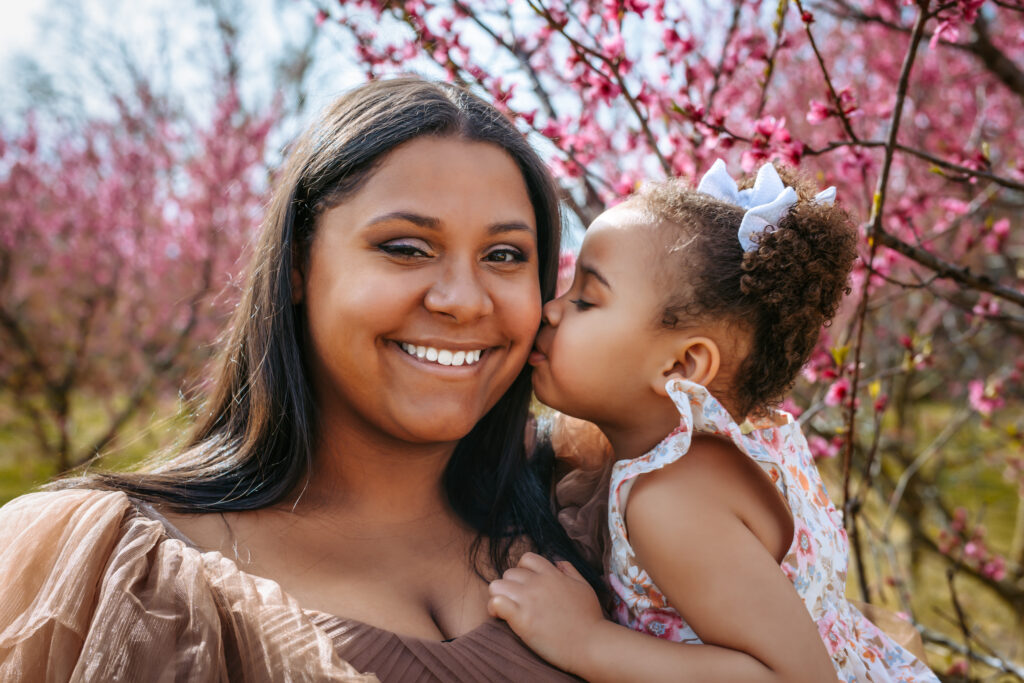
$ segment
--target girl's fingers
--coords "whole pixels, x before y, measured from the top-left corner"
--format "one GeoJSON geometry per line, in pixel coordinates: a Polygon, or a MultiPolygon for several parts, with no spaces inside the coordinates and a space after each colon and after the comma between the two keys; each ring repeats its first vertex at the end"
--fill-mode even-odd
{"type": "Polygon", "coordinates": [[[515,567],[505,571],[502,576],[502,580],[523,584],[526,583],[535,577],[535,572],[525,568],[519,567],[515,567]]]}
{"type": "Polygon", "coordinates": [[[539,574],[555,574],[559,573],[557,568],[547,559],[535,553],[527,552],[519,560],[518,566],[539,574]]]}
{"type": "Polygon", "coordinates": [[[512,618],[519,606],[510,598],[504,595],[492,595],[487,604],[487,610],[490,616],[506,620],[506,621],[512,618]]]}
{"type": "Polygon", "coordinates": [[[517,602],[521,601],[524,588],[522,584],[517,582],[503,579],[499,579],[491,582],[489,585],[489,592],[492,597],[505,597],[513,602],[517,602]]]}

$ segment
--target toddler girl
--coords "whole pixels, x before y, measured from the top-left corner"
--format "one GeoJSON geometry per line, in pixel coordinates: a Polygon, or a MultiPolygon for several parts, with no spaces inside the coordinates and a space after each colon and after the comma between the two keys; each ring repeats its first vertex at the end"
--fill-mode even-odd
{"type": "Polygon", "coordinates": [[[612,547],[608,569],[618,625],[604,620],[594,591],[566,562],[555,565],[532,553],[491,585],[490,613],[506,620],[527,644],[548,661],[588,680],[801,681],[936,681],[928,667],[878,629],[844,598],[848,543],[839,512],[828,498],[800,428],[788,413],[772,409],[790,388],[842,298],[855,255],[856,233],[844,211],[833,205],[834,188],[815,194],[806,181],[768,165],[738,187],[719,159],[694,191],[674,180],[652,187],[598,217],[586,233],[570,291],[544,307],[544,322],[531,357],[535,391],[540,400],[562,412],[597,424],[615,451],[607,514],[612,547]]]}

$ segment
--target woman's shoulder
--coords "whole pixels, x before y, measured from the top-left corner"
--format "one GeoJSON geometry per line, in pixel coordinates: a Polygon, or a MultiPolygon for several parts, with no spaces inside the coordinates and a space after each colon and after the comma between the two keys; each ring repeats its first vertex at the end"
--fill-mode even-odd
{"type": "Polygon", "coordinates": [[[156,544],[161,530],[152,526],[131,524],[133,506],[129,497],[122,492],[71,488],[63,490],[35,492],[13,499],[0,509],[0,576],[5,577],[0,589],[0,634],[17,613],[28,613],[42,601],[55,608],[56,603],[66,598],[88,606],[91,593],[103,574],[113,570],[112,564],[124,551],[125,535],[132,535],[135,546],[145,545],[144,536],[148,536],[149,545],[156,544]],[[73,591],[80,592],[73,599],[73,591]]]}
{"type": "Polygon", "coordinates": [[[9,501],[0,508],[0,533],[8,531],[11,525],[32,522],[43,524],[65,521],[85,515],[124,513],[130,506],[130,500],[126,494],[119,491],[101,490],[82,488],[67,488],[58,490],[40,491],[25,494],[9,501]]]}
{"type": "MultiPolygon", "coordinates": [[[[90,636],[114,633],[112,620],[93,619],[122,586],[109,579],[130,564],[128,545],[145,553],[147,544],[137,528],[132,543],[126,544],[126,517],[131,509],[130,499],[122,492],[79,489],[35,492],[15,499],[0,508],[0,600],[0,678],[64,680],[73,676],[82,653],[100,649],[90,636]]],[[[102,611],[112,617],[129,618],[122,610],[102,611]]],[[[108,637],[106,645],[116,647],[122,644],[108,637]]],[[[150,547],[155,541],[155,530],[150,530],[150,547]]]]}
{"type": "Polygon", "coordinates": [[[275,681],[281,671],[305,671],[315,680],[372,681],[338,658],[329,637],[311,624],[299,605],[272,583],[243,573],[233,562],[216,552],[203,553],[175,535],[140,503],[122,492],[78,489],[27,494],[0,508],[0,625],[0,680],[67,680],[78,677],[93,680],[158,680],[170,671],[188,673],[190,679],[223,680],[227,671],[238,672],[244,680],[275,681]]]}
{"type": "MultiPolygon", "coordinates": [[[[19,558],[33,557],[37,559],[46,554],[59,556],[72,547],[91,546],[112,547],[126,513],[131,509],[131,501],[123,492],[82,489],[67,489],[29,493],[12,500],[0,508],[0,566],[5,566],[2,560],[19,563],[19,558]]],[[[1,570],[5,576],[11,576],[5,570],[1,570]]]]}

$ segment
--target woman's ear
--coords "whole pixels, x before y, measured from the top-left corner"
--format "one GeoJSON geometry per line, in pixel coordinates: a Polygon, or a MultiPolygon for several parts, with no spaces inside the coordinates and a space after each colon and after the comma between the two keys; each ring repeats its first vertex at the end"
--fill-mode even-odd
{"type": "Polygon", "coordinates": [[[665,386],[669,379],[685,379],[704,386],[709,386],[719,372],[721,359],[718,344],[708,337],[687,337],[683,342],[678,344],[668,361],[663,365],[659,374],[653,381],[652,387],[659,395],[668,396],[665,386]]]}

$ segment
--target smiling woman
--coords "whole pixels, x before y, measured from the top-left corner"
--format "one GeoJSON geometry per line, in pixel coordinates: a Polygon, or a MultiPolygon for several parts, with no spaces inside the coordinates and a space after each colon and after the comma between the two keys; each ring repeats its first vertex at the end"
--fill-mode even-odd
{"type": "Polygon", "coordinates": [[[366,422],[379,431],[406,441],[439,444],[457,442],[498,399],[521,372],[541,319],[536,220],[525,183],[513,159],[501,148],[490,143],[421,136],[391,153],[356,195],[323,214],[306,267],[293,270],[293,299],[304,300],[309,326],[313,386],[327,430],[366,422]],[[403,347],[424,348],[423,359],[409,353],[403,347]]]}
{"type": "Polygon", "coordinates": [[[515,563],[524,550],[570,560],[595,581],[551,512],[543,459],[525,450],[531,370],[525,367],[543,304],[554,292],[559,232],[557,202],[548,172],[519,132],[494,108],[459,88],[407,78],[368,84],[339,99],[294,147],[265,220],[241,301],[214,376],[211,394],[186,445],[129,473],[93,473],[11,501],[0,513],[0,679],[158,680],[170,673],[198,680],[568,680],[525,648],[503,624],[486,616],[487,582],[515,563]]]}

